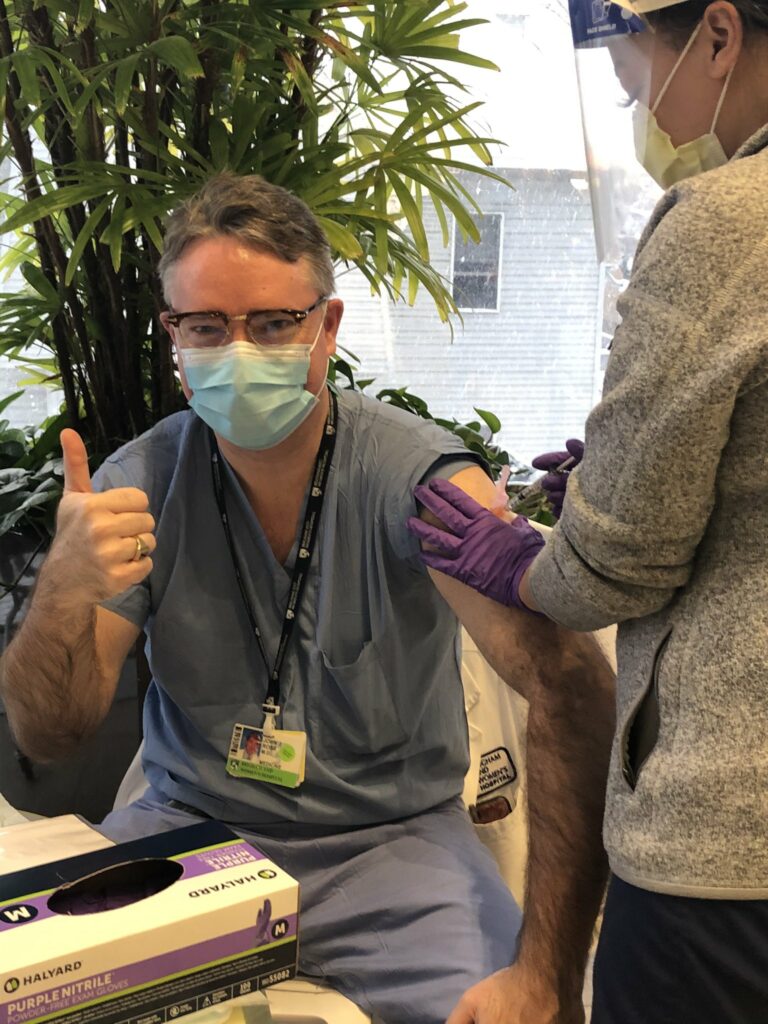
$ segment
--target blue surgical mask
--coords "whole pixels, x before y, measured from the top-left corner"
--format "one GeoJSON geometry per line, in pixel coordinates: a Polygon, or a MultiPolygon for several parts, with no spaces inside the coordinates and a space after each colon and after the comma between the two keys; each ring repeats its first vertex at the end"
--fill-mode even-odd
{"type": "Polygon", "coordinates": [[[211,349],[181,349],[180,353],[187,382],[193,392],[188,404],[214,432],[238,447],[251,450],[262,450],[276,446],[297,429],[318,403],[318,397],[306,390],[311,355],[322,329],[322,323],[313,344],[263,348],[248,342],[239,341],[211,349]]]}

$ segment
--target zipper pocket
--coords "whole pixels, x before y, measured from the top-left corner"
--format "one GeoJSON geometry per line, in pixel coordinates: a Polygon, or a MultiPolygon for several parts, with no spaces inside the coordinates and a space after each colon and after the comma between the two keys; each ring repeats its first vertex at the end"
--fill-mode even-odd
{"type": "Polygon", "coordinates": [[[662,639],[655,653],[650,680],[640,701],[625,728],[622,746],[622,775],[629,786],[634,792],[642,769],[655,748],[659,736],[660,722],[659,678],[661,665],[672,633],[671,628],[662,639]]]}

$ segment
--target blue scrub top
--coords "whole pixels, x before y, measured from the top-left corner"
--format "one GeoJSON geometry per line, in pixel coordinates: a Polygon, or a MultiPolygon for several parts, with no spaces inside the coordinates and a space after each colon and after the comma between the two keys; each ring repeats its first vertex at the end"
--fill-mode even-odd
{"type": "MultiPolygon", "coordinates": [[[[306,781],[295,790],[228,776],[224,768],[234,723],[261,726],[267,674],[243,606],[213,491],[207,426],[192,412],[177,413],[111,456],[94,477],[96,490],[132,485],[146,491],[156,523],[157,548],[150,579],[105,605],[145,630],[153,679],[144,707],[144,771],[152,786],[163,794],[232,824],[255,826],[286,822],[318,829],[363,826],[421,813],[460,793],[468,764],[468,745],[458,658],[457,621],[418,561],[418,544],[405,528],[406,518],[416,512],[412,488],[432,475],[449,475],[478,462],[450,432],[357,392],[340,393],[338,436],[311,570],[283,668],[281,728],[307,731],[306,781]]],[[[297,544],[284,567],[277,562],[232,469],[224,465],[231,528],[249,594],[270,660],[277,650],[297,544]]]]}

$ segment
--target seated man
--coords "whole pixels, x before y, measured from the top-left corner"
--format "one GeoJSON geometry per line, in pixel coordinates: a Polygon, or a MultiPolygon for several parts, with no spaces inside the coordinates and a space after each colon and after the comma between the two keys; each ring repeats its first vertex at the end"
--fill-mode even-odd
{"type": "Polygon", "coordinates": [[[332,984],[388,1024],[442,1024],[468,988],[454,1021],[579,1021],[580,990],[589,937],[604,878],[599,832],[612,703],[610,673],[591,642],[493,603],[451,579],[426,574],[406,525],[415,484],[439,473],[491,503],[494,487],[477,461],[452,434],[355,392],[330,393],[325,378],[343,308],[335,297],[329,246],[308,208],[294,196],[255,177],[220,175],[170,218],[160,270],[169,309],[161,316],[176,353],[182,386],[193,410],[170,417],[110,457],[91,482],[82,440],[72,430],[62,433],[66,478],[56,534],[31,609],[5,660],[2,691],[19,746],[40,759],[63,754],[96,729],[111,705],[123,660],[144,629],[153,679],[144,707],[146,796],[107,817],[102,830],[117,842],[212,816],[254,841],[302,884],[301,972],[332,984]],[[526,919],[514,967],[521,915],[459,801],[469,752],[451,604],[502,674],[530,699],[529,763],[532,861],[526,919]],[[280,772],[269,751],[282,730],[290,731],[291,762],[280,772]],[[246,750],[250,732],[262,738],[252,761],[246,750]]]}

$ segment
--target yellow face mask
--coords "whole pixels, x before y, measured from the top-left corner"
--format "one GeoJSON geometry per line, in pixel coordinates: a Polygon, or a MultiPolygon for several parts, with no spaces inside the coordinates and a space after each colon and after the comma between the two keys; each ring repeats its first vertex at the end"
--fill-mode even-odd
{"type": "Polygon", "coordinates": [[[725,165],[729,160],[715,131],[730,83],[734,68],[728,73],[714,116],[710,132],[677,147],[672,142],[670,135],[660,127],[656,118],[656,113],[676,74],[695,42],[702,27],[701,22],[694,31],[661,90],[652,109],[638,102],[633,113],[636,155],[640,163],[663,189],[667,189],[679,182],[693,176],[725,165]]]}

